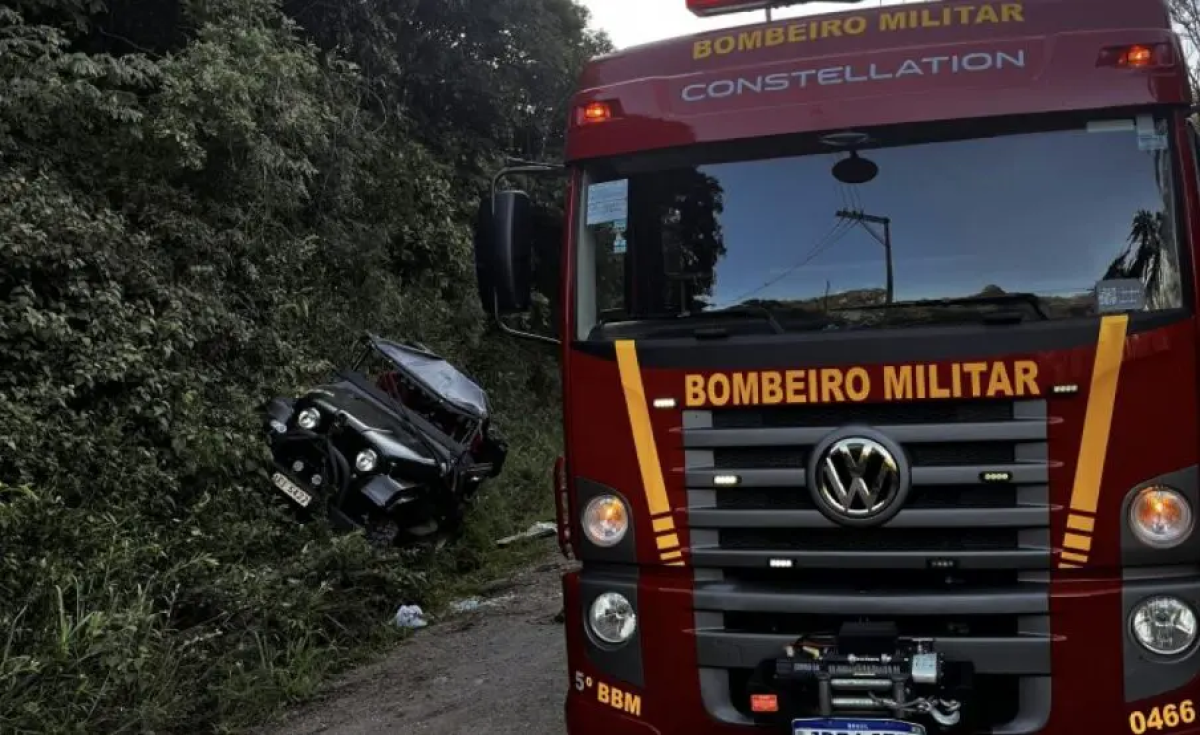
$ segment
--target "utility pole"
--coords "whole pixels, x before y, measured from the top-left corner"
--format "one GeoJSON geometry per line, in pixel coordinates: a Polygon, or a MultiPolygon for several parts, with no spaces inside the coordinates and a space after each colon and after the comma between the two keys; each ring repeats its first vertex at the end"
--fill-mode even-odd
{"type": "Polygon", "coordinates": [[[886,303],[892,303],[894,291],[893,282],[893,264],[890,234],[890,218],[865,214],[860,210],[838,210],[836,214],[838,218],[846,219],[857,222],[883,246],[885,252],[886,266],[886,303]],[[882,225],[882,235],[869,225],[872,224],[882,225]]]}

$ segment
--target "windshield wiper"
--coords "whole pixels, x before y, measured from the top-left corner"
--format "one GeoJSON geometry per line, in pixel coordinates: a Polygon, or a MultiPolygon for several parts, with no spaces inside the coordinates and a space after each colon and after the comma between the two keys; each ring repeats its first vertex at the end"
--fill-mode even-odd
{"type": "Polygon", "coordinates": [[[786,332],[771,310],[763,306],[754,304],[741,304],[714,311],[687,312],[677,315],[681,319],[689,318],[724,317],[735,317],[758,316],[766,320],[776,334],[782,334],[786,332]]]}
{"type": "MultiPolygon", "coordinates": [[[[770,309],[756,304],[739,304],[727,308],[713,311],[632,314],[622,311],[615,310],[607,316],[600,319],[596,325],[600,327],[626,321],[649,323],[677,322],[683,320],[702,320],[706,318],[755,317],[764,319],[776,334],[782,334],[787,331],[778,320],[770,309]]],[[[729,335],[722,327],[709,327],[695,329],[697,337],[723,337],[729,335]]]]}
{"type": "Polygon", "coordinates": [[[1002,304],[1018,302],[1029,305],[1042,321],[1050,319],[1043,308],[1041,299],[1035,293],[1025,292],[1014,292],[1012,293],[949,298],[897,301],[892,302],[840,308],[834,310],[839,311],[870,310],[886,310],[896,308],[906,308],[927,306],[934,307],[942,306],[1002,304]]]}

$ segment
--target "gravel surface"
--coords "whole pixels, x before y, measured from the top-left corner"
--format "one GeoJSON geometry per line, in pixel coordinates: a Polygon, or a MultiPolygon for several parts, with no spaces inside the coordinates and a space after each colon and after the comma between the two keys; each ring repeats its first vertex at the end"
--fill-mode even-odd
{"type": "Polygon", "coordinates": [[[330,687],[321,698],[258,735],[373,735],[379,733],[419,733],[427,735],[459,735],[476,732],[492,735],[564,734],[563,706],[568,684],[562,626],[556,619],[561,609],[560,576],[567,562],[552,562],[524,571],[506,582],[493,585],[481,599],[489,601],[477,611],[456,614],[421,631],[385,659],[354,671],[330,687]]]}

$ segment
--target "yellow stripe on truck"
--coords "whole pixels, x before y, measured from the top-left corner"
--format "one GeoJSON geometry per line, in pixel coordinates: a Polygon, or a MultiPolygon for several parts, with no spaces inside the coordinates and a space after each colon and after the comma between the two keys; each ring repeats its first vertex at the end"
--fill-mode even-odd
{"type": "Polygon", "coordinates": [[[665,483],[649,413],[649,404],[644,387],[634,341],[629,340],[619,340],[615,344],[618,369],[645,496],[661,560],[672,566],[683,566],[679,553],[673,550],[679,543],[665,487],[665,483]]]}
{"type": "Polygon", "coordinates": [[[1103,318],[1100,325],[1088,399],[1070,503],[1071,515],[1068,520],[1069,531],[1064,534],[1063,547],[1074,549],[1074,553],[1064,552],[1059,562],[1059,568],[1075,568],[1075,564],[1065,563],[1063,559],[1086,564],[1101,490],[1114,409],[1128,326],[1128,315],[1116,315],[1103,318]]]}

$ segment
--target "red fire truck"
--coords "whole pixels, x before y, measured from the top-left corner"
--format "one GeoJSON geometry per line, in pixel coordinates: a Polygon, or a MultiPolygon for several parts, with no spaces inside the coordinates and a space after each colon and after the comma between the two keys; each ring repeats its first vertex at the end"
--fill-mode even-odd
{"type": "MultiPolygon", "coordinates": [[[[567,177],[557,319],[564,391],[565,458],[555,470],[561,545],[580,562],[564,579],[568,665],[566,715],[570,734],[874,733],[1118,734],[1199,733],[1200,534],[1194,532],[1198,498],[1196,259],[1200,225],[1196,134],[1184,52],[1162,0],[948,0],[898,5],[852,4],[843,12],[738,26],[621,51],[590,63],[573,98],[564,166],[517,166],[504,173],[555,169],[567,177]]],[[[534,206],[524,192],[495,187],[481,204],[476,259],[486,309],[501,318],[529,310],[533,265],[556,261],[535,247],[534,206]]],[[[770,9],[759,0],[688,0],[697,14],[770,9]]]]}

